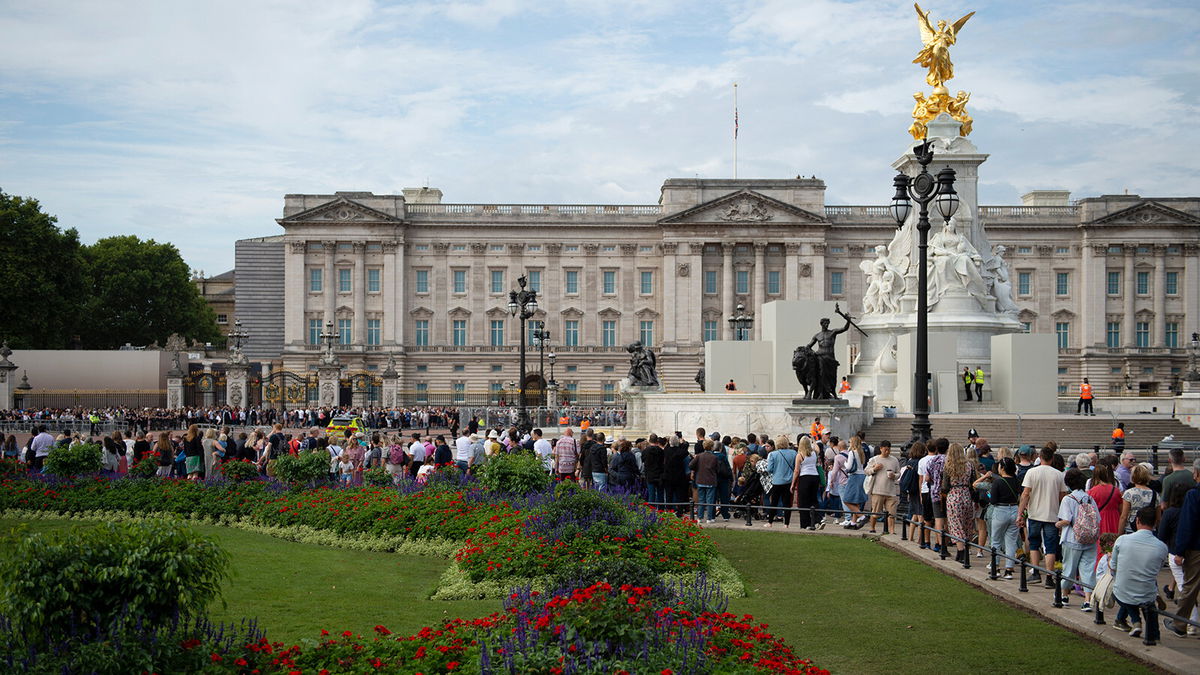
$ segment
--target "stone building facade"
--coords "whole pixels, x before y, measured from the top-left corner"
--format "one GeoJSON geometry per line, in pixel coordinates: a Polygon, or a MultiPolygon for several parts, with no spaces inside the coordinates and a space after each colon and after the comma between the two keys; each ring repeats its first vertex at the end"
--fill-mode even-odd
{"type": "MultiPolygon", "coordinates": [[[[544,322],[557,358],[553,375],[568,399],[590,404],[617,401],[617,382],[629,368],[625,345],[639,338],[656,352],[667,390],[693,391],[706,339],[734,339],[728,320],[741,304],[754,315],[762,303],[777,299],[828,299],[859,312],[865,286],[859,263],[872,257],[872,246],[889,241],[895,228],[886,207],[825,205],[823,180],[669,179],[663,184],[659,204],[629,205],[443,203],[441,191],[423,187],[392,196],[360,192],[285,196],[280,236],[237,242],[237,312],[251,335],[247,355],[282,370],[305,374],[316,369],[323,329],[332,325],[338,356],[347,373],[378,374],[394,356],[404,403],[476,403],[499,399],[518,376],[519,323],[507,311],[508,295],[523,274],[539,295],[535,321],[544,322]]],[[[1059,391],[1067,395],[1084,375],[1090,378],[1100,394],[1134,392],[1165,394],[1186,371],[1191,335],[1200,329],[1200,198],[1144,198],[1134,195],[1092,197],[1072,203],[1065,192],[1033,192],[1018,206],[982,206],[979,213],[993,243],[1005,245],[1020,318],[1030,331],[1059,335],[1059,391]]],[[[539,352],[530,346],[529,389],[538,388],[539,352]]]]}

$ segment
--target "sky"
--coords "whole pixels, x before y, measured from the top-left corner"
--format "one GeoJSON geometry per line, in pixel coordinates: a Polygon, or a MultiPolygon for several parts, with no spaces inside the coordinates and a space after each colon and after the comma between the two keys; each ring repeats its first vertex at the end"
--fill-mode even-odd
{"type": "MultiPolygon", "coordinates": [[[[93,0],[0,1],[0,191],[38,199],[63,227],[77,228],[84,243],[123,233],[174,243],[192,268],[213,275],[232,268],[235,239],[278,234],[284,194],[371,191],[383,195],[426,184],[443,190],[445,202],[653,204],[665,178],[732,176],[733,83],[738,83],[738,177],[778,178],[814,175],[826,181],[828,204],[884,204],[891,198],[891,164],[908,146],[913,92],[929,90],[913,58],[921,47],[914,7],[904,1],[764,0],[468,0],[445,1],[93,0]]],[[[1014,205],[1030,189],[1069,189],[1074,198],[1126,192],[1162,197],[1200,195],[1200,6],[1189,0],[1046,2],[930,0],[922,7],[951,22],[975,10],[951,52],[956,76],[947,87],[971,91],[972,141],[991,158],[980,168],[981,203],[1014,205]]]]}

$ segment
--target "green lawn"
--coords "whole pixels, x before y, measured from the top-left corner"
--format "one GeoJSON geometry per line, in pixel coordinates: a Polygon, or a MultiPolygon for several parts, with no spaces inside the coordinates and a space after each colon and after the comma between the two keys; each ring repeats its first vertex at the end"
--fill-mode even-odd
{"type": "Polygon", "coordinates": [[[1064,629],[1005,604],[986,593],[867,540],[740,531],[712,530],[711,534],[721,550],[746,577],[749,597],[730,600],[730,612],[752,614],[811,661],[836,673],[964,673],[994,670],[1001,672],[1058,672],[1119,673],[1150,672],[1138,664],[1064,629]]]}
{"type": "MultiPolygon", "coordinates": [[[[747,578],[750,596],[730,601],[729,611],[752,614],[795,648],[797,653],[836,673],[922,672],[1055,672],[1088,670],[1089,674],[1145,672],[1139,665],[1054,625],[1003,604],[991,596],[867,540],[718,530],[710,532],[722,551],[747,578]]],[[[218,537],[233,557],[232,575],[223,593],[227,606],[213,605],[216,619],[256,617],[272,639],[288,642],[316,636],[321,628],[369,633],[377,623],[400,633],[410,633],[450,616],[475,617],[499,611],[497,600],[443,602],[428,599],[448,561],[438,558],[324,548],[218,526],[199,526],[201,531],[218,537]]],[[[30,532],[70,527],[67,521],[31,521],[25,524],[30,532]]],[[[0,531],[6,532],[19,521],[0,519],[0,531]]]]}

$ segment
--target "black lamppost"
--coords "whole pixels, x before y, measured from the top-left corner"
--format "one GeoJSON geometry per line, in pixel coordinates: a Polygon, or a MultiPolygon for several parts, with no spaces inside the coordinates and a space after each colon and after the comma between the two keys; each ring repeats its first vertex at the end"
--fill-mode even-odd
{"type": "Polygon", "coordinates": [[[520,358],[519,369],[520,373],[519,410],[519,429],[524,432],[532,428],[529,422],[527,411],[525,380],[526,380],[526,321],[537,312],[537,292],[526,288],[528,279],[523,275],[518,278],[519,290],[511,290],[508,306],[511,315],[520,319],[520,358]]]}
{"type": "Polygon", "coordinates": [[[1200,371],[1197,364],[1198,352],[1200,352],[1200,333],[1193,333],[1191,337],[1190,346],[1189,367],[1189,371],[1184,378],[1186,381],[1193,382],[1200,381],[1200,371]]]}
{"type": "Polygon", "coordinates": [[[753,324],[754,320],[753,316],[745,313],[745,305],[740,303],[736,307],[736,313],[727,319],[734,332],[734,341],[744,341],[748,339],[748,333],[753,324]]]}
{"type": "Polygon", "coordinates": [[[530,336],[534,345],[538,347],[539,351],[539,375],[541,376],[544,388],[546,382],[544,364],[545,349],[549,344],[551,336],[550,332],[544,328],[544,322],[539,322],[540,327],[531,331],[530,336]]]}
{"type": "Polygon", "coordinates": [[[919,235],[919,251],[917,291],[917,335],[913,409],[912,440],[927,441],[933,436],[929,416],[929,397],[927,297],[927,261],[928,233],[931,228],[929,217],[929,205],[934,202],[939,213],[948,222],[957,210],[959,199],[954,189],[955,171],[949,167],[943,168],[935,177],[927,171],[934,155],[930,142],[927,140],[913,150],[921,169],[919,174],[911,178],[902,172],[894,178],[895,194],[890,208],[899,228],[903,226],[912,211],[910,199],[919,205],[917,228],[919,235]]]}

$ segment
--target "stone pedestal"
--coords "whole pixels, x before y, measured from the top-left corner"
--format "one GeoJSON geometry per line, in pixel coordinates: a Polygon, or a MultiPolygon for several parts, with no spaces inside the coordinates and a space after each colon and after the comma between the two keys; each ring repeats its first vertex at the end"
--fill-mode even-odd
{"type": "Polygon", "coordinates": [[[859,431],[867,428],[873,421],[874,397],[868,394],[862,397],[861,406],[851,406],[849,401],[843,399],[823,400],[793,399],[792,404],[784,409],[791,418],[793,433],[791,439],[794,443],[796,433],[806,432],[817,417],[821,418],[823,424],[830,430],[831,434],[840,438],[848,438],[859,431]]]}
{"type": "Polygon", "coordinates": [[[341,368],[338,364],[321,363],[318,367],[318,399],[320,407],[335,407],[338,403],[338,391],[341,368]]]}
{"type": "Polygon", "coordinates": [[[657,387],[648,387],[629,385],[629,378],[623,378],[619,383],[618,392],[621,397],[626,400],[626,429],[632,429],[643,430],[648,428],[648,423],[646,401],[645,394],[661,394],[664,390],[661,384],[657,387]]]}
{"type": "Polygon", "coordinates": [[[246,406],[248,387],[248,378],[249,370],[247,366],[239,364],[228,364],[226,371],[226,404],[231,407],[241,408],[246,406]]]}
{"type": "Polygon", "coordinates": [[[548,408],[553,409],[558,408],[558,389],[557,384],[552,381],[546,386],[546,404],[548,408]]]}
{"type": "Polygon", "coordinates": [[[177,409],[183,407],[183,380],[182,376],[174,376],[168,375],[166,382],[167,388],[167,409],[177,409]]]}

